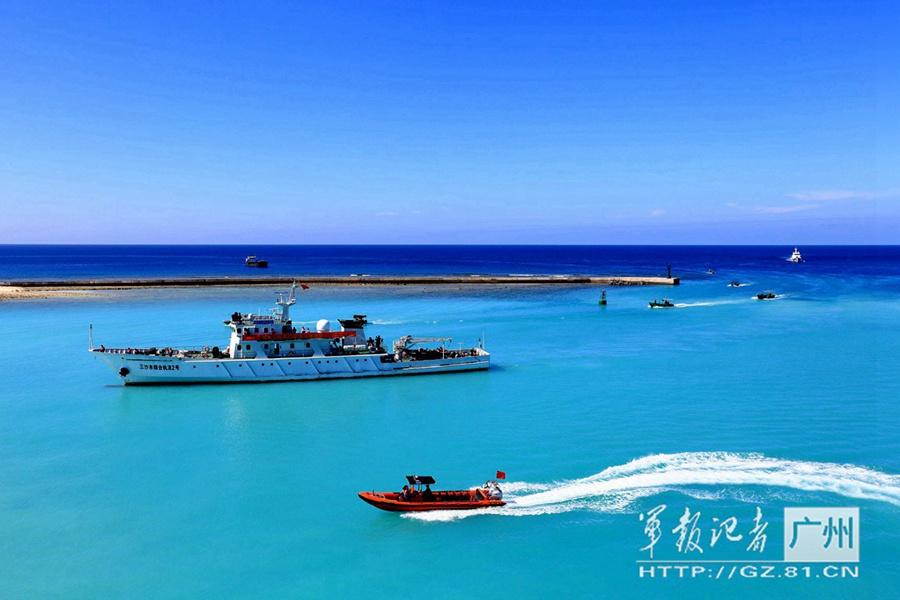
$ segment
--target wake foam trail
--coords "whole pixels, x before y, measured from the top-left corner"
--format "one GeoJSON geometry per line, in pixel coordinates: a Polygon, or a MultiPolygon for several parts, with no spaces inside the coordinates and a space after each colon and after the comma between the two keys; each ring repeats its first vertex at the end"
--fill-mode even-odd
{"type": "Polygon", "coordinates": [[[724,300],[720,301],[711,301],[688,303],[675,303],[675,308],[703,307],[716,306],[743,303],[745,301],[739,300],[724,300]]]}
{"type": "Polygon", "coordinates": [[[404,517],[430,521],[447,521],[478,515],[490,514],[510,516],[526,516],[567,512],[575,510],[592,510],[602,512],[619,512],[625,510],[637,499],[662,493],[675,491],[698,498],[711,499],[727,497],[755,502],[772,497],[784,497],[783,492],[768,493],[764,490],[749,490],[732,486],[762,486],[802,492],[824,492],[857,499],[881,501],[900,507],[900,477],[859,466],[844,464],[783,460],[756,454],[743,454],[723,452],[689,452],[673,454],[658,454],[634,460],[622,465],[613,466],[589,477],[545,484],[520,482],[503,484],[507,506],[468,511],[438,511],[422,513],[404,513],[404,517]]]}

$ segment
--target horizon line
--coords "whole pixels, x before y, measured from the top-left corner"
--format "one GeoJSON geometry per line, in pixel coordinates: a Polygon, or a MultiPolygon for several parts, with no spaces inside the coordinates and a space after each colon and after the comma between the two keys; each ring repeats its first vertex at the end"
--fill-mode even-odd
{"type": "Polygon", "coordinates": [[[82,243],[36,242],[34,243],[0,243],[0,247],[20,247],[24,246],[35,247],[70,246],[93,247],[174,247],[184,246],[207,247],[245,247],[250,246],[273,247],[369,247],[373,246],[394,247],[479,247],[483,246],[500,247],[781,247],[785,246],[826,247],[900,247],[900,243],[873,243],[869,244],[853,243],[776,243],[754,244],[732,244],[678,243],[664,244],[620,243],[608,244],[596,243],[572,244],[550,243],[544,244],[540,243],[520,244],[494,243],[423,244],[411,243],[355,243],[333,244],[311,243],[305,244],[267,243],[243,243],[233,244],[211,243],[82,243]]]}

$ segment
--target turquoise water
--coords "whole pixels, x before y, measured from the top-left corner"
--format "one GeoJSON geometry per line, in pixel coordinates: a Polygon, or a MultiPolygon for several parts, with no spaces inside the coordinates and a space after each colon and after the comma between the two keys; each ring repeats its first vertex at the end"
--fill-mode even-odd
{"type": "MultiPolygon", "coordinates": [[[[775,267],[750,274],[751,287],[730,290],[725,283],[738,272],[689,281],[677,289],[610,289],[608,308],[597,307],[597,288],[482,290],[311,289],[293,313],[300,322],[366,312],[382,336],[446,334],[470,344],[484,333],[495,364],[490,372],[389,379],[230,386],[122,388],[113,374],[86,352],[88,323],[94,323],[95,342],[109,345],[199,345],[224,342],[227,332],[221,321],[236,309],[267,309],[272,299],[268,289],[130,292],[107,298],[0,303],[8,332],[0,372],[0,597],[102,597],[291,596],[298,597],[421,594],[437,597],[513,596],[622,597],[876,597],[895,587],[900,571],[900,314],[896,276],[858,278],[775,267]],[[770,523],[766,559],[781,558],[783,506],[857,506],[861,507],[860,578],[833,580],[651,580],[639,578],[636,563],[647,540],[637,515],[661,503],[668,505],[659,554],[678,559],[670,531],[686,506],[708,518],[736,516],[745,535],[757,505],[770,523]],[[508,493],[522,502],[495,513],[408,518],[375,510],[355,497],[359,489],[398,489],[406,472],[433,473],[442,487],[474,486],[498,469],[508,472],[508,493]],[[665,293],[680,307],[650,312],[645,302],[665,293]],[[755,302],[752,293],[767,287],[783,295],[773,302],[755,302]]],[[[707,549],[703,558],[759,558],[737,547],[707,549]]]]}

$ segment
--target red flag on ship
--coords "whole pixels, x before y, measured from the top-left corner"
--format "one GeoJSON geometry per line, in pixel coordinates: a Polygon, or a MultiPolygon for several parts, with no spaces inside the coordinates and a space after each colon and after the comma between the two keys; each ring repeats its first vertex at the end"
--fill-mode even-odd
{"type": "Polygon", "coordinates": [[[302,290],[308,290],[309,288],[309,286],[301,283],[300,286],[302,290]]]}
{"type": "Polygon", "coordinates": [[[506,478],[506,474],[505,471],[499,471],[499,469],[496,473],[496,479],[503,480],[506,478]]]}

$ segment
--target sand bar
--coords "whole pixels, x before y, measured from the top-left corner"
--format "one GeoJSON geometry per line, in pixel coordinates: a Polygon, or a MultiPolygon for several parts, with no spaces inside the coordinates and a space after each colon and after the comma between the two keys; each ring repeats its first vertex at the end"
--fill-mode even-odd
{"type": "Polygon", "coordinates": [[[681,282],[675,277],[635,276],[555,275],[452,275],[430,276],[321,276],[299,275],[295,276],[222,277],[96,279],[29,280],[0,282],[0,287],[5,295],[24,295],[31,291],[78,291],[114,289],[198,287],[217,286],[258,286],[289,285],[294,281],[308,285],[351,285],[356,286],[387,285],[578,285],[634,286],[651,285],[677,285],[681,282]]]}
{"type": "Polygon", "coordinates": [[[681,282],[677,277],[634,276],[528,275],[501,276],[479,275],[439,276],[298,276],[294,277],[274,276],[250,277],[202,277],[180,278],[36,280],[0,282],[0,301],[38,299],[100,297],[96,294],[102,291],[164,288],[168,289],[214,287],[289,286],[293,281],[312,286],[496,286],[586,285],[613,286],[677,285],[681,282]]]}

